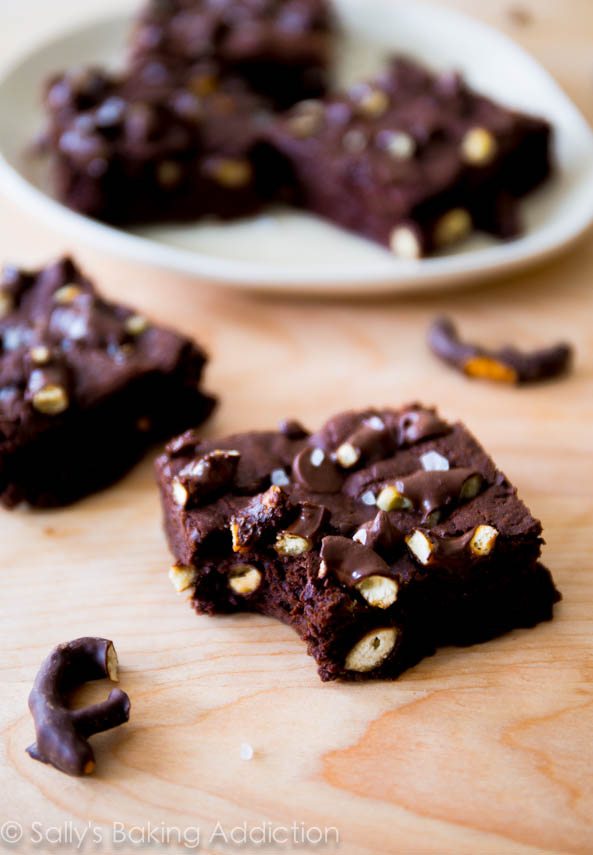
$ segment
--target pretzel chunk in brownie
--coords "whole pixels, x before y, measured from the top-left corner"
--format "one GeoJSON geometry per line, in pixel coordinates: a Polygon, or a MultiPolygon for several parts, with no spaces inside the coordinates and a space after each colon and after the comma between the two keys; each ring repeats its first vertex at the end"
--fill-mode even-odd
{"type": "Polygon", "coordinates": [[[457,243],[475,229],[508,239],[520,231],[518,200],[543,182],[550,173],[551,128],[546,121],[510,110],[472,91],[457,74],[434,74],[408,60],[396,59],[378,79],[356,85],[342,95],[305,102],[277,121],[270,133],[271,142],[292,171],[302,207],[352,231],[383,244],[400,258],[415,259],[457,243]]]}
{"type": "Polygon", "coordinates": [[[278,432],[244,433],[215,442],[200,440],[195,431],[175,439],[157,461],[167,535],[175,560],[169,576],[178,591],[189,591],[196,610],[210,614],[250,610],[277,617],[295,628],[316,660],[322,680],[396,676],[443,644],[470,644],[548,619],[559,596],[548,571],[540,564],[541,526],[519,499],[515,489],[463,425],[446,423],[432,410],[414,405],[401,409],[343,413],[329,420],[319,432],[311,435],[299,425],[286,421],[278,432]],[[200,483],[190,489],[192,474],[200,483]]]}
{"type": "Polygon", "coordinates": [[[153,443],[206,419],[215,402],[198,387],[206,359],[204,353],[187,338],[153,324],[130,308],[106,302],[72,261],[66,258],[33,273],[6,267],[0,282],[0,502],[10,508],[23,501],[39,507],[64,505],[109,484],[123,475],[153,443]]]}

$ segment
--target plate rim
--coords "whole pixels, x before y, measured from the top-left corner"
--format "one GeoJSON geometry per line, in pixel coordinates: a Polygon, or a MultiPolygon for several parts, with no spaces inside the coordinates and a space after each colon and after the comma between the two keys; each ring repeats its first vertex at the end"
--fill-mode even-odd
{"type": "MultiPolygon", "coordinates": [[[[485,33],[487,37],[497,39],[519,54],[551,89],[588,139],[591,157],[585,176],[585,186],[591,189],[590,204],[577,212],[577,217],[566,216],[544,230],[552,240],[541,246],[541,229],[528,233],[514,241],[499,243],[472,251],[428,258],[410,262],[394,260],[386,253],[384,268],[376,263],[373,270],[337,266],[289,268],[276,261],[269,263],[213,256],[193,250],[174,246],[106,224],[71,210],[27,179],[6,157],[4,149],[0,147],[0,186],[8,198],[58,231],[118,257],[235,288],[278,293],[294,291],[325,294],[342,293],[352,295],[424,293],[445,288],[454,290],[503,276],[542,263],[567,251],[593,228],[593,130],[580,110],[547,69],[523,47],[502,31],[463,12],[434,4],[428,0],[415,0],[415,6],[423,6],[425,14],[435,10],[485,33]]],[[[0,72],[0,99],[5,88],[40,53],[99,27],[122,25],[130,20],[130,12],[112,11],[53,32],[32,44],[0,72]]]]}

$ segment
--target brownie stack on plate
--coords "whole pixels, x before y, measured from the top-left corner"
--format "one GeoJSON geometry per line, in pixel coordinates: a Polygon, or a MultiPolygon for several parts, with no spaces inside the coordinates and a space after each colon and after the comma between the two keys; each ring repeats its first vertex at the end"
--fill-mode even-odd
{"type": "Polygon", "coordinates": [[[408,59],[391,60],[382,74],[343,93],[327,95],[331,47],[336,37],[328,2],[317,0],[152,0],[139,16],[133,31],[125,70],[119,75],[96,69],[70,71],[49,81],[44,98],[48,120],[44,143],[51,154],[57,196],[75,210],[114,224],[185,221],[208,216],[229,219],[254,214],[271,202],[289,202],[388,247],[398,258],[415,259],[457,243],[475,228],[505,239],[521,232],[518,201],[548,178],[551,170],[551,128],[547,122],[501,106],[474,91],[457,74],[430,72],[408,59]]]}
{"type": "Polygon", "coordinates": [[[230,0],[214,3],[204,0],[154,0],[141,12],[133,32],[126,69],[117,75],[97,68],[77,69],[53,77],[46,85],[45,106],[48,119],[44,144],[51,154],[56,194],[72,209],[107,222],[122,224],[195,219],[209,215],[224,219],[236,218],[257,212],[266,202],[283,197],[284,175],[276,174],[263,133],[275,109],[325,93],[329,57],[331,18],[326,0],[230,0]]]}

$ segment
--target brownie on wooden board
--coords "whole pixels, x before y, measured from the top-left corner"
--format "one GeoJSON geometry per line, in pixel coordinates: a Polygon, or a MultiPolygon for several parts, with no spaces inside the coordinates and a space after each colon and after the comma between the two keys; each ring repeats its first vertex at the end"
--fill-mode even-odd
{"type": "Polygon", "coordinates": [[[266,119],[266,105],[237,79],[222,78],[215,62],[200,62],[181,70],[155,60],[129,74],[114,76],[98,69],[78,69],[49,80],[45,96],[47,123],[42,144],[50,156],[56,195],[75,211],[118,225],[161,221],[186,221],[209,215],[223,219],[242,217],[256,212],[268,198],[270,183],[276,193],[274,176],[260,162],[258,139],[261,126],[266,119]]]}
{"type": "Polygon", "coordinates": [[[341,95],[304,102],[272,124],[268,137],[291,171],[301,206],[343,227],[385,245],[401,258],[415,259],[454,244],[475,229],[504,238],[516,236],[521,230],[518,201],[548,178],[551,171],[551,128],[547,121],[510,110],[471,90],[457,73],[434,74],[411,60],[396,58],[377,79],[357,84],[341,95]]]}
{"type": "Polygon", "coordinates": [[[329,3],[325,0],[150,0],[139,15],[130,46],[131,65],[135,66],[153,58],[164,59],[184,65],[207,58],[217,60],[224,73],[242,77],[252,89],[270,99],[278,106],[288,106],[302,99],[323,95],[326,89],[332,27],[329,3]]]}
{"type": "Polygon", "coordinates": [[[441,645],[474,643],[552,618],[553,604],[560,598],[549,573],[540,563],[541,526],[517,496],[516,491],[463,424],[447,424],[435,411],[416,404],[400,409],[347,412],[330,419],[318,433],[311,435],[296,422],[284,422],[278,431],[239,434],[219,441],[205,441],[193,430],[171,441],[156,463],[168,539],[175,561],[169,575],[177,591],[189,591],[195,610],[209,614],[252,610],[279,618],[295,628],[316,660],[322,680],[394,677],[441,645]]]}
{"type": "Polygon", "coordinates": [[[199,389],[206,357],[200,348],[184,336],[152,324],[131,309],[102,300],[91,283],[67,257],[36,272],[24,272],[12,267],[4,269],[0,283],[0,501],[9,508],[22,502],[41,507],[65,505],[111,483],[123,475],[153,443],[203,421],[211,412],[215,401],[199,389]]]}

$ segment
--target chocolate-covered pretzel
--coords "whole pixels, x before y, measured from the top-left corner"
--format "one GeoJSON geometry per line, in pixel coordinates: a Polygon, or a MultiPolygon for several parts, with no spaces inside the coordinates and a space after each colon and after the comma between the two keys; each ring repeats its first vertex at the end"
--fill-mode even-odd
{"type": "Polygon", "coordinates": [[[57,646],[42,664],[29,697],[29,707],[35,723],[36,742],[26,750],[32,758],[51,765],[66,774],[79,776],[93,773],[95,766],[94,753],[88,741],[90,736],[116,727],[128,721],[130,709],[129,695],[119,689],[113,689],[106,700],[80,709],[69,709],[65,698],[69,692],[85,682],[107,677],[116,683],[118,679],[118,660],[112,641],[101,638],[83,637],[57,646]]]}
{"type": "Polygon", "coordinates": [[[462,373],[470,377],[517,385],[542,381],[564,374],[569,370],[572,361],[573,351],[572,347],[564,342],[551,347],[538,349],[528,352],[522,351],[512,346],[505,346],[499,349],[487,349],[479,345],[465,342],[461,339],[453,322],[447,318],[438,318],[431,326],[428,335],[428,345],[436,356],[462,373]]]}

